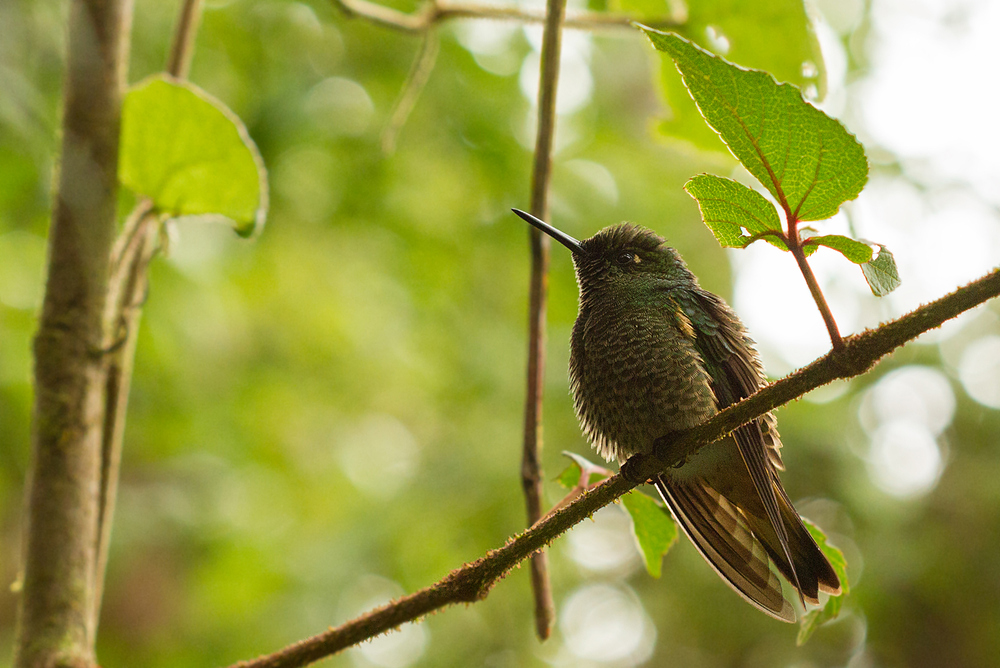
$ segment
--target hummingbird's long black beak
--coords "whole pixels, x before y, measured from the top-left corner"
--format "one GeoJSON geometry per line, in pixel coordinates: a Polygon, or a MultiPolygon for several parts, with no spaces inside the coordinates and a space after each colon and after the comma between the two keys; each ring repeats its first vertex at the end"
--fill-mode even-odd
{"type": "Polygon", "coordinates": [[[515,208],[511,210],[520,217],[532,225],[556,240],[569,249],[573,254],[585,254],[585,250],[579,241],[530,214],[521,210],[515,208]]]}

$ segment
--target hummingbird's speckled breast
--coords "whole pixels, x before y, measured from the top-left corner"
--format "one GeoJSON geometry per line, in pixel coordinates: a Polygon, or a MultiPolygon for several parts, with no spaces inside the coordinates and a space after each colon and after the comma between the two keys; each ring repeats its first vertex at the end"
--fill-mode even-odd
{"type": "Polygon", "coordinates": [[[573,330],[571,343],[570,376],[576,411],[586,434],[603,457],[620,461],[637,452],[651,452],[654,439],[672,431],[697,425],[717,411],[717,403],[710,384],[710,378],[694,345],[694,334],[691,324],[668,291],[664,289],[640,308],[610,291],[582,306],[573,330]]]}

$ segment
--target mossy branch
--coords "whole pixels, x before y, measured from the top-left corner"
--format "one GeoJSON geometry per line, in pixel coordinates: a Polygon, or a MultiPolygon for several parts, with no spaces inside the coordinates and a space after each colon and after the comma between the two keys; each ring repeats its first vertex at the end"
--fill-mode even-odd
{"type": "Polygon", "coordinates": [[[725,436],[740,426],[835,379],[853,377],[865,373],[880,359],[902,345],[958,315],[1000,295],[1000,269],[995,271],[937,300],[873,330],[845,338],[843,347],[830,353],[722,411],[701,425],[668,435],[655,449],[659,453],[669,451],[668,457],[638,456],[626,461],[623,471],[584,493],[566,506],[547,516],[523,533],[508,540],[505,545],[454,571],[436,584],[370,611],[340,626],[294,644],[273,654],[237,664],[231,668],[298,668],[391,630],[406,622],[414,621],[433,611],[459,603],[470,603],[484,599],[495,584],[517,565],[576,524],[617,499],[655,474],[682,463],[702,446],[725,436]]]}

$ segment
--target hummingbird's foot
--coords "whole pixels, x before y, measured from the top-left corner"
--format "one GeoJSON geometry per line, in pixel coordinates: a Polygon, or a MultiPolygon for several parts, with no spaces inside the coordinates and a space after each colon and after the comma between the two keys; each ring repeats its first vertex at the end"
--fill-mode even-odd
{"type": "Polygon", "coordinates": [[[651,455],[640,453],[636,453],[629,457],[630,458],[620,465],[620,473],[627,481],[637,484],[641,484],[648,481],[648,476],[643,475],[641,471],[646,468],[646,464],[651,455]]]}
{"type": "Polygon", "coordinates": [[[677,432],[668,432],[668,433],[655,439],[653,446],[653,456],[664,465],[672,464],[674,459],[676,459],[672,446],[675,440],[677,432]]]}

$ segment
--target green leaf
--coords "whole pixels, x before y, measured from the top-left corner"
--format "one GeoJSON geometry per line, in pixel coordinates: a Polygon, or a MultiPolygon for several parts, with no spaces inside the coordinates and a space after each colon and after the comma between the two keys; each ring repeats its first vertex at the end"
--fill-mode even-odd
{"type": "MultiPolygon", "coordinates": [[[[825,93],[825,69],[819,44],[802,0],[700,0],[684,4],[684,13],[677,30],[687,38],[711,50],[725,54],[730,60],[773,73],[780,80],[803,86],[815,87],[821,98],[825,93]]],[[[673,66],[661,66],[658,78],[661,94],[670,110],[670,115],[658,125],[663,134],[690,142],[700,149],[724,152],[725,148],[715,133],[704,124],[696,106],[687,94],[681,78],[673,66]]],[[[663,0],[618,0],[612,4],[615,10],[627,13],[640,22],[664,16],[673,16],[670,3],[663,0]]]]}
{"type": "Polygon", "coordinates": [[[799,646],[804,645],[818,628],[827,622],[836,618],[839,614],[842,599],[841,595],[836,597],[831,597],[823,608],[811,610],[798,621],[800,626],[795,643],[799,646]]]}
{"type": "Polygon", "coordinates": [[[268,206],[266,173],[259,153],[242,122],[223,104],[192,84],[160,74],[139,83],[128,92],[123,103],[119,174],[121,183],[136,193],[151,198],[156,209],[171,216],[196,215],[216,215],[230,219],[240,236],[250,236],[263,226],[268,206]]]}
{"type": "Polygon", "coordinates": [[[610,473],[606,468],[591,462],[578,454],[563,450],[562,454],[572,460],[570,466],[563,470],[557,478],[559,484],[569,490],[581,484],[587,486],[592,476],[597,476],[597,480],[609,477],[610,473]]]}
{"type": "Polygon", "coordinates": [[[668,108],[668,115],[656,125],[656,130],[665,137],[683,140],[704,151],[713,151],[717,154],[728,154],[729,152],[717,133],[707,124],[688,92],[681,77],[676,68],[665,61],[660,68],[658,86],[661,98],[665,101],[668,108]]]}
{"type": "Polygon", "coordinates": [[[835,596],[830,596],[823,607],[808,612],[800,621],[800,627],[797,637],[797,645],[802,646],[817,628],[826,622],[836,618],[839,614],[844,598],[849,592],[850,588],[846,573],[846,561],[841,550],[829,544],[825,534],[814,524],[807,519],[803,518],[805,526],[823,553],[827,558],[841,582],[842,594],[835,596]]]}
{"type": "Polygon", "coordinates": [[[677,540],[677,527],[667,510],[651,497],[638,491],[634,490],[622,497],[622,503],[632,519],[634,535],[648,571],[654,577],[660,577],[663,557],[677,540]]]}
{"type": "Polygon", "coordinates": [[[874,295],[881,297],[890,293],[898,287],[901,282],[893,256],[884,245],[879,244],[878,256],[861,266],[862,271],[874,295]]]}
{"type": "Polygon", "coordinates": [[[563,487],[567,489],[573,489],[578,484],[582,471],[580,465],[574,461],[566,468],[561,472],[557,478],[557,482],[563,487]]]}
{"type": "Polygon", "coordinates": [[[869,245],[842,235],[825,235],[806,238],[803,243],[803,248],[814,248],[819,245],[825,246],[841,253],[849,260],[856,264],[866,264],[872,259],[873,253],[872,249],[869,245]]]}
{"type": "Polygon", "coordinates": [[[789,84],[779,84],[766,72],[740,68],[676,35],[643,28],[654,46],[672,57],[690,93],[707,122],[717,131],[732,153],[771,193],[790,219],[796,221],[821,220],[834,215],[842,203],[857,196],[867,181],[868,165],[862,145],[840,123],[806,102],[798,89],[789,84]]]}
{"type": "MultiPolygon", "coordinates": [[[[698,202],[703,220],[715,236],[721,246],[741,248],[756,240],[755,236],[765,232],[781,233],[781,223],[774,205],[756,191],[736,181],[713,175],[704,174],[694,177],[685,184],[685,190],[698,202]]],[[[783,250],[789,250],[779,236],[769,234],[761,238],[783,250]]]]}

